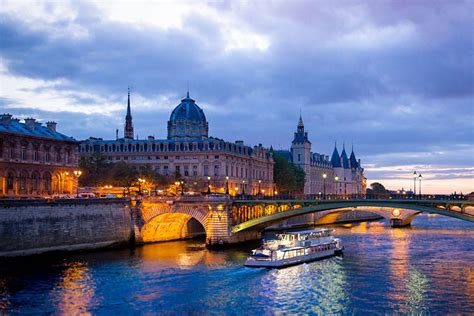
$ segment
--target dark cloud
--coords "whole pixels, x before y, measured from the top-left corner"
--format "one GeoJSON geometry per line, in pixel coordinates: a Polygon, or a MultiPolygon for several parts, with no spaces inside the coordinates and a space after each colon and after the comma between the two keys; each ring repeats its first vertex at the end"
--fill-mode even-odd
{"type": "MultiPolygon", "coordinates": [[[[225,50],[226,42],[230,35],[219,23],[197,12],[184,17],[182,28],[163,28],[114,22],[103,17],[92,4],[81,3],[76,18],[60,20],[48,28],[40,28],[16,16],[0,15],[0,53],[6,63],[8,73],[29,78],[60,81],[53,86],[37,88],[39,93],[51,89],[65,93],[77,104],[85,105],[97,102],[95,98],[74,92],[84,90],[111,102],[125,103],[126,86],[131,85],[134,94],[148,101],[148,106],[132,101],[135,126],[140,138],[148,135],[165,136],[167,120],[172,109],[184,95],[187,80],[190,84],[192,96],[205,108],[212,135],[231,140],[243,139],[249,144],[262,143],[280,148],[289,146],[301,108],[315,151],[331,154],[334,140],[345,141],[348,148],[353,141],[358,154],[365,162],[381,165],[447,164],[473,166],[474,124],[473,28],[472,2],[407,3],[384,1],[370,4],[341,1],[332,5],[315,1],[247,3],[220,1],[211,5],[224,14],[230,14],[239,21],[242,30],[252,30],[268,39],[270,44],[267,50],[225,50]],[[55,34],[54,30],[66,29],[73,26],[82,28],[86,36],[67,36],[55,34]]],[[[122,129],[124,113],[114,110],[102,115],[65,112],[47,112],[15,106],[15,99],[3,98],[0,105],[19,115],[38,115],[57,120],[64,125],[64,131],[80,139],[93,135],[108,138],[114,138],[116,128],[122,129]]]]}

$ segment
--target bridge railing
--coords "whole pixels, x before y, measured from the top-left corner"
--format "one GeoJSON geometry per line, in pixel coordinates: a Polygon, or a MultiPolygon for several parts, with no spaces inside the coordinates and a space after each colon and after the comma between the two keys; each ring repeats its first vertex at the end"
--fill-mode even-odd
{"type": "Polygon", "coordinates": [[[445,200],[449,201],[458,200],[469,200],[468,196],[459,194],[455,195],[453,194],[449,195],[441,194],[425,194],[421,195],[405,194],[397,194],[387,193],[385,194],[350,194],[346,195],[334,194],[328,194],[324,195],[320,194],[290,194],[266,195],[238,195],[234,197],[234,200],[348,200],[359,199],[382,200],[392,199],[397,200],[445,200]]]}

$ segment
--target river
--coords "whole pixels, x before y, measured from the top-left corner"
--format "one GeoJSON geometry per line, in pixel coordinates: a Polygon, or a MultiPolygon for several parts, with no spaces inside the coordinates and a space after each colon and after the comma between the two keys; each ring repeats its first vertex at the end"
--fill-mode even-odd
{"type": "Polygon", "coordinates": [[[346,248],[344,255],[278,270],[243,268],[243,262],[255,243],[224,250],[207,250],[202,239],[151,244],[131,250],[120,249],[83,253],[36,256],[0,262],[0,313],[77,314],[81,313],[106,314],[158,313],[163,314],[266,314],[306,313],[311,314],[385,314],[400,313],[419,314],[474,313],[474,227],[472,223],[440,216],[420,215],[413,220],[411,228],[390,228],[385,220],[333,226],[346,248]]]}

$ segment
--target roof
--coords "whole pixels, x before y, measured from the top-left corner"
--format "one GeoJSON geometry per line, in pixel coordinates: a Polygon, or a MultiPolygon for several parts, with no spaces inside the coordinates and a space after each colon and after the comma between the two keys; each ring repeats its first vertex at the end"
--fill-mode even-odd
{"type": "Polygon", "coordinates": [[[292,162],[292,156],[290,151],[286,150],[276,150],[275,149],[274,154],[277,155],[284,157],[287,161],[292,162]]]}
{"type": "Polygon", "coordinates": [[[348,169],[350,168],[349,163],[349,161],[344,147],[343,146],[343,150],[341,154],[342,164],[342,165],[344,169],[348,169]]]}
{"type": "Polygon", "coordinates": [[[34,122],[34,129],[28,128],[25,123],[22,123],[17,119],[12,118],[8,123],[0,121],[0,133],[11,133],[20,135],[36,137],[45,138],[64,141],[70,141],[74,142],[77,141],[73,138],[52,130],[38,122],[34,122]]]}
{"type": "Polygon", "coordinates": [[[194,100],[189,97],[189,93],[188,91],[186,98],[182,99],[180,104],[172,111],[170,118],[171,122],[179,120],[185,120],[206,123],[206,118],[204,113],[202,109],[196,104],[194,100]]]}
{"type": "Polygon", "coordinates": [[[335,230],[333,229],[322,228],[322,229],[305,230],[297,231],[288,232],[280,233],[279,235],[283,234],[292,235],[308,234],[312,233],[327,232],[331,232],[335,230]]]}
{"type": "Polygon", "coordinates": [[[338,168],[342,167],[339,154],[337,149],[336,144],[332,155],[331,160],[332,167],[337,168],[338,168]]]}
{"type": "Polygon", "coordinates": [[[349,158],[351,168],[355,168],[359,167],[359,165],[354,153],[353,149],[351,152],[351,154],[349,158]]]}

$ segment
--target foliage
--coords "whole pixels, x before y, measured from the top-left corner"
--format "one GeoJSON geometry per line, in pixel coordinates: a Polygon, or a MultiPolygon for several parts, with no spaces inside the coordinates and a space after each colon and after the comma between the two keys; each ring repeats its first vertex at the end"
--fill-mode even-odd
{"type": "Polygon", "coordinates": [[[278,154],[274,154],[274,180],[276,184],[278,191],[282,193],[290,193],[288,192],[298,193],[303,192],[304,188],[305,176],[304,170],[297,166],[288,162],[286,158],[278,154]]]}
{"type": "Polygon", "coordinates": [[[82,172],[82,175],[79,179],[81,186],[98,186],[105,185],[109,183],[112,177],[111,169],[112,163],[107,162],[106,158],[103,154],[99,153],[94,153],[90,156],[80,158],[79,166],[82,172]]]}
{"type": "Polygon", "coordinates": [[[377,182],[370,184],[370,188],[367,188],[366,190],[366,194],[369,195],[389,195],[390,193],[383,185],[377,182]]]}
{"type": "Polygon", "coordinates": [[[127,188],[127,191],[130,192],[130,188],[137,180],[139,174],[137,170],[130,165],[122,161],[121,162],[115,163],[112,169],[112,181],[114,186],[124,187],[127,188]]]}

